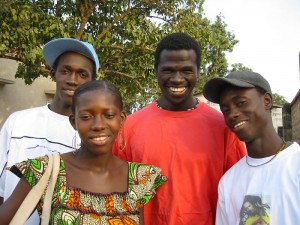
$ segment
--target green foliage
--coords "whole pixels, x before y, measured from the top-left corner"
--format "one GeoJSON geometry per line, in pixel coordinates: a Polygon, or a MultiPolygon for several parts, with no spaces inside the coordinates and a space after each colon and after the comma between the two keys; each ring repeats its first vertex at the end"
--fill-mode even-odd
{"type": "Polygon", "coordinates": [[[16,60],[20,62],[16,77],[23,78],[26,84],[31,84],[38,76],[49,76],[49,68],[43,59],[42,50],[44,44],[53,39],[63,37],[70,37],[91,42],[94,46],[99,56],[101,69],[98,75],[98,79],[105,79],[111,81],[119,87],[124,97],[128,113],[137,110],[156,98],[159,93],[153,68],[155,47],[160,39],[168,33],[180,31],[187,32],[198,40],[202,47],[202,66],[198,83],[195,92],[201,91],[204,82],[212,77],[223,76],[228,72],[228,64],[224,53],[232,51],[234,46],[237,42],[234,35],[226,30],[226,24],[221,16],[217,17],[215,21],[208,20],[204,15],[202,5],[205,0],[168,0],[164,1],[154,0],[104,0],[100,1],[92,0],[59,0],[55,1],[45,0],[7,0],[1,2],[0,17],[1,24],[0,29],[0,57],[16,60]]]}
{"type": "Polygon", "coordinates": [[[289,102],[282,96],[276,93],[273,93],[272,95],[273,99],[273,103],[276,105],[282,106],[287,103],[289,102]]]}
{"type": "Polygon", "coordinates": [[[244,65],[240,63],[236,63],[231,65],[232,69],[229,71],[231,72],[240,70],[245,71],[252,71],[252,69],[244,66],[244,65]]]}

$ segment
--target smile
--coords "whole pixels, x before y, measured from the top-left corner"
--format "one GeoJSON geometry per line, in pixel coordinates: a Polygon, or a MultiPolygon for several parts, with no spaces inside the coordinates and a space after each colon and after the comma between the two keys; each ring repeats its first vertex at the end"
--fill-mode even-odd
{"type": "Polygon", "coordinates": [[[234,126],[233,128],[237,128],[245,124],[247,122],[243,121],[235,125],[234,126]]]}
{"type": "Polygon", "coordinates": [[[186,87],[169,87],[169,90],[173,93],[177,95],[179,94],[183,94],[187,89],[186,87]]]}
{"type": "Polygon", "coordinates": [[[97,141],[104,141],[109,137],[107,136],[101,136],[103,137],[98,137],[92,138],[92,140],[97,141]]]}

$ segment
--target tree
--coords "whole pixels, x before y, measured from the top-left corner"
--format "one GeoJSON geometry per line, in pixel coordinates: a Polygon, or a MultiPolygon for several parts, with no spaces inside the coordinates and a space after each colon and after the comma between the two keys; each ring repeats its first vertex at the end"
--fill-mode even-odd
{"type": "Polygon", "coordinates": [[[235,63],[230,66],[232,67],[230,71],[231,72],[240,70],[247,71],[252,71],[252,69],[247,67],[240,63],[235,63]]]}
{"type": "Polygon", "coordinates": [[[73,37],[77,39],[88,41],[93,44],[99,56],[101,69],[98,75],[98,79],[106,79],[117,85],[123,94],[127,111],[131,112],[145,105],[157,97],[158,89],[153,67],[154,55],[155,48],[159,40],[168,33],[180,31],[189,33],[197,39],[202,47],[202,67],[200,73],[199,82],[195,91],[201,91],[204,82],[212,77],[225,75],[228,71],[228,64],[224,53],[232,51],[237,42],[234,35],[226,30],[226,24],[221,16],[217,16],[216,20],[212,22],[205,17],[203,11],[203,0],[168,0],[164,1],[154,0],[61,0],[54,1],[45,0],[1,0],[2,5],[0,11],[0,57],[20,61],[16,77],[23,78],[26,84],[30,84],[39,76],[49,76],[49,68],[43,59],[42,48],[45,43],[53,39],[61,37],[73,37]]]}
{"type": "Polygon", "coordinates": [[[276,93],[273,93],[272,95],[273,99],[273,103],[277,105],[282,106],[287,103],[289,102],[282,96],[276,93]]]}

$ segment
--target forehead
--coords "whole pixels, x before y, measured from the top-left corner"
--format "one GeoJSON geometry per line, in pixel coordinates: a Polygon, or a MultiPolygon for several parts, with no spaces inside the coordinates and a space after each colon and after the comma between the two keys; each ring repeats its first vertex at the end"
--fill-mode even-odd
{"type": "Polygon", "coordinates": [[[58,62],[58,66],[62,66],[67,65],[81,67],[92,71],[95,65],[94,64],[92,60],[78,53],[72,52],[66,52],[59,56],[58,62]]]}
{"type": "Polygon", "coordinates": [[[76,106],[77,107],[86,107],[91,104],[105,107],[118,106],[119,106],[119,101],[120,101],[119,97],[112,92],[107,89],[93,89],[91,90],[87,90],[81,93],[77,96],[78,100],[76,106]]]}
{"type": "Polygon", "coordinates": [[[234,100],[237,98],[243,97],[246,98],[257,98],[259,93],[256,88],[243,88],[232,86],[225,86],[227,87],[223,87],[220,92],[220,104],[222,104],[227,101],[234,100]]]}
{"type": "Polygon", "coordinates": [[[161,52],[160,57],[160,61],[158,65],[159,66],[163,64],[165,64],[173,62],[184,62],[197,65],[196,64],[196,55],[195,51],[191,49],[187,50],[186,49],[174,50],[169,50],[165,49],[161,52]]]}

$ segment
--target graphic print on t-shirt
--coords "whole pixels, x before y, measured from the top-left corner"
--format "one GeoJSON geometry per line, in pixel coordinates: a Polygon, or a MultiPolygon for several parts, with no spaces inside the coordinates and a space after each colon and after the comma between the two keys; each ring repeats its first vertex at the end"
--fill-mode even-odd
{"type": "Polygon", "coordinates": [[[243,204],[240,211],[240,220],[239,225],[269,225],[270,223],[270,196],[269,196],[268,196],[246,195],[244,199],[243,204]]]}

